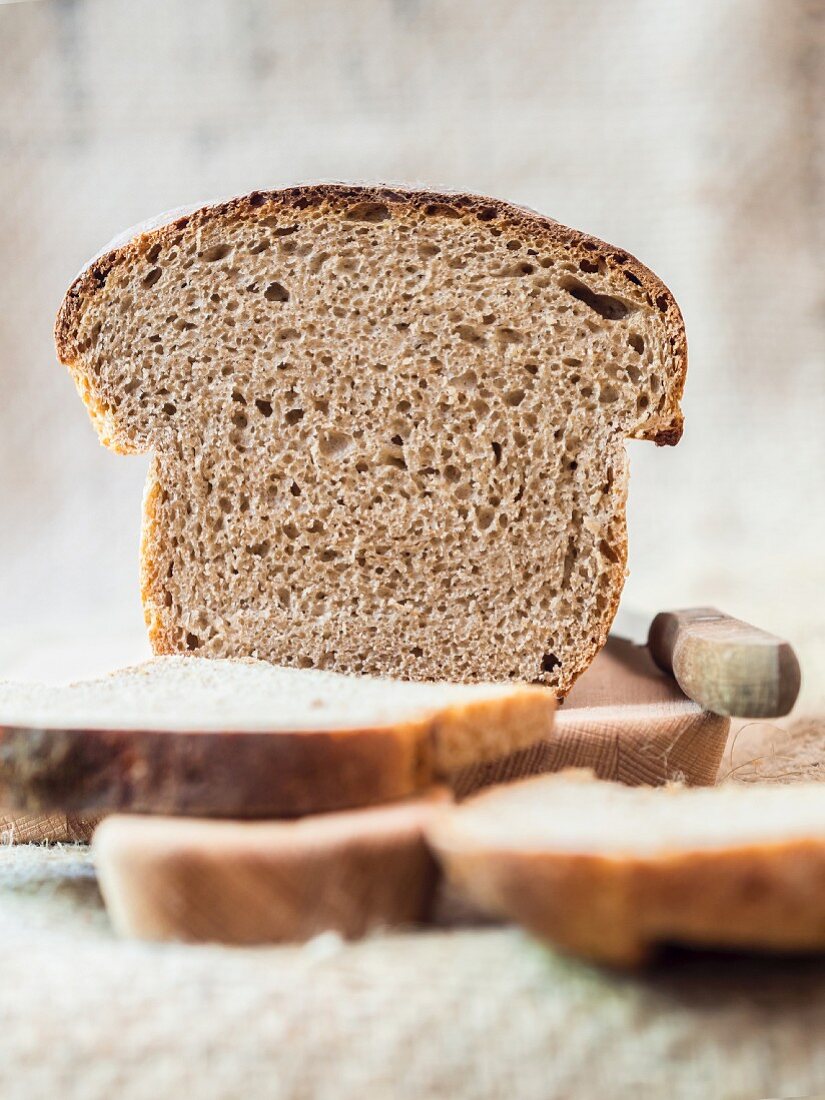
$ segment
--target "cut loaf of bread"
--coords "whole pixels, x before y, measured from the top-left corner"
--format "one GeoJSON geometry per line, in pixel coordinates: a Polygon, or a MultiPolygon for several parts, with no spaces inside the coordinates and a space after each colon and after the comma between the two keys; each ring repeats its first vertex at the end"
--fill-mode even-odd
{"type": "Polygon", "coordinates": [[[594,780],[588,772],[565,772],[490,790],[439,816],[429,835],[453,882],[483,908],[509,917],[564,950],[618,966],[638,965],[663,943],[770,951],[825,950],[825,792],[821,784],[723,786],[713,789],[670,787],[662,789],[635,788],[594,780]]]}
{"type": "Polygon", "coordinates": [[[104,443],[122,453],[153,452],[144,509],[141,591],[154,651],[224,657],[251,655],[283,664],[420,679],[541,681],[564,694],[605,641],[624,583],[626,556],[627,437],[673,445],[681,434],[686,345],[679,308],[663,283],[628,253],[524,209],[481,197],[326,184],[259,193],[162,219],[115,243],[81,273],[66,295],[56,326],[58,355],[68,365],[104,443]]]}
{"type": "Polygon", "coordinates": [[[405,797],[430,785],[435,777],[484,759],[492,759],[551,735],[555,702],[551,691],[536,685],[412,683],[272,666],[264,661],[165,656],[103,678],[62,686],[0,682],[0,806],[26,812],[56,809],[71,812],[123,811],[233,817],[287,816],[363,805],[405,797]]]}
{"type": "Polygon", "coordinates": [[[385,806],[312,816],[292,822],[244,822],[110,816],[95,832],[92,854],[109,915],[119,934],[142,939],[246,944],[302,941],[329,930],[350,939],[375,930],[412,924],[427,917],[438,872],[425,840],[425,829],[434,814],[450,798],[446,791],[434,790],[425,797],[385,806]]]}

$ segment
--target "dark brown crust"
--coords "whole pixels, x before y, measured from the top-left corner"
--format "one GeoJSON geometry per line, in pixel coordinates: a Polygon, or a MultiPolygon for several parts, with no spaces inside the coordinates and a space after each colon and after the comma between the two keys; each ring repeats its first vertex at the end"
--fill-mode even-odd
{"type": "Polygon", "coordinates": [[[687,350],[684,323],[676,301],[664,283],[632,255],[605,242],[529,210],[499,200],[463,193],[449,193],[386,187],[323,183],[270,191],[258,191],[186,213],[170,212],[168,222],[157,219],[133,230],[133,235],[118,242],[88,264],[69,288],[56,319],[55,336],[58,358],[71,369],[75,367],[80,354],[74,342],[82,315],[114,267],[143,253],[156,244],[169,242],[188,227],[199,227],[224,217],[251,218],[269,213],[265,208],[274,205],[306,213],[318,207],[342,207],[357,202],[377,202],[423,212],[432,207],[432,216],[471,215],[499,230],[503,224],[515,232],[524,231],[539,237],[550,245],[568,248],[584,254],[599,253],[614,276],[623,271],[629,283],[627,293],[631,298],[642,292],[649,305],[655,305],[662,313],[671,350],[670,369],[674,377],[669,421],[654,424],[639,436],[662,445],[674,445],[682,435],[682,417],[679,407],[687,371],[687,350]]]}
{"type": "Polygon", "coordinates": [[[336,731],[220,732],[192,732],[137,730],[0,728],[0,802],[10,811],[32,813],[53,810],[84,814],[114,811],[240,818],[285,817],[374,804],[406,797],[432,783],[431,720],[392,727],[336,731]]]}

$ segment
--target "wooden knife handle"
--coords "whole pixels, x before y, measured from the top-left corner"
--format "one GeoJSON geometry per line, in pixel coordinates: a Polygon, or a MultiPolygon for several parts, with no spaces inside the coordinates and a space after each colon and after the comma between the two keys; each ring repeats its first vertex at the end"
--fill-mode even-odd
{"type": "Polygon", "coordinates": [[[648,645],[651,655],[658,666],[673,675],[683,692],[706,709],[721,715],[758,718],[779,717],[788,713],[795,703],[801,684],[800,666],[794,651],[788,642],[712,608],[696,608],[659,613],[650,626],[648,645]]]}

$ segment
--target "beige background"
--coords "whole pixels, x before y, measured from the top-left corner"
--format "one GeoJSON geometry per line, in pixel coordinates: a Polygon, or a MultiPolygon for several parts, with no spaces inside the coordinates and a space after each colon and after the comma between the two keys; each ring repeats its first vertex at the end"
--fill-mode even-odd
{"type": "Polygon", "coordinates": [[[80,264],[120,229],[164,208],[241,191],[318,178],[406,181],[482,191],[529,205],[630,249],[667,280],[685,310],[690,347],[686,437],[675,451],[632,445],[631,569],[625,598],[639,608],[712,601],[792,637],[806,657],[806,706],[822,699],[823,608],[825,587],[825,114],[825,4],[816,0],[474,0],[43,0],[0,6],[0,672],[35,674],[43,655],[74,641],[60,668],[75,671],[132,657],[145,649],[136,580],[139,513],[146,459],[118,457],[101,450],[66,373],[55,363],[50,326],[61,296],[80,264]]]}

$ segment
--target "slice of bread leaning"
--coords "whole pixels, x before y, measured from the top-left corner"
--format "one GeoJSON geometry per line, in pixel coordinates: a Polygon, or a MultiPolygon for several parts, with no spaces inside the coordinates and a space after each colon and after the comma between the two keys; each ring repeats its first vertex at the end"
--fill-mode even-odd
{"type": "Polygon", "coordinates": [[[485,792],[438,817],[429,836],[454,884],[483,908],[509,917],[565,951],[618,966],[633,966],[646,960],[662,943],[768,951],[825,950],[825,795],[821,784],[766,785],[732,783],[716,788],[636,788],[595,780],[590,773],[574,771],[535,778],[485,792]]]}
{"type": "Polygon", "coordinates": [[[540,681],[564,694],[604,643],[620,597],[626,562],[627,437],[673,445],[681,435],[686,343],[679,308],[663,283],[627,252],[521,208],[483,197],[319,184],[260,193],[163,219],[113,245],[82,272],[66,295],[55,326],[58,355],[68,365],[104,443],[121,452],[154,455],[146,489],[142,554],[142,592],[151,641],[156,653],[190,652],[211,657],[255,656],[283,664],[420,679],[540,681]]]}
{"type": "Polygon", "coordinates": [[[0,682],[0,805],[27,813],[53,809],[73,812],[122,811],[232,817],[288,816],[365,805],[405,797],[430,786],[434,779],[481,759],[492,759],[551,735],[555,702],[552,692],[539,685],[411,683],[271,666],[268,662],[169,656],[100,678],[63,686],[0,682]]]}
{"type": "Polygon", "coordinates": [[[117,815],[107,819],[95,832],[93,854],[98,877],[109,914],[119,934],[144,939],[246,944],[302,941],[329,930],[351,939],[375,930],[412,924],[427,917],[438,872],[425,840],[426,825],[449,798],[448,792],[436,788],[420,797],[383,806],[310,816],[287,822],[246,822],[117,815]]]}

